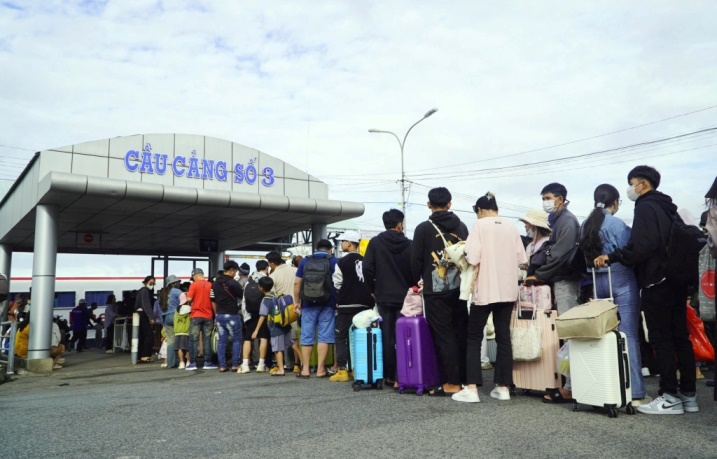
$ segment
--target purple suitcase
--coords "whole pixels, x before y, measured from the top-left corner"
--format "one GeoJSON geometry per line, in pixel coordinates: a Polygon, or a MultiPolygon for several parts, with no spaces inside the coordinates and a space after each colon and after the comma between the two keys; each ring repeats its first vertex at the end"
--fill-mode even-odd
{"type": "Polygon", "coordinates": [[[428,323],[423,316],[399,318],[396,324],[396,349],[397,375],[399,387],[399,393],[403,393],[406,388],[416,388],[416,395],[421,395],[424,390],[440,385],[440,381],[435,350],[428,323]]]}

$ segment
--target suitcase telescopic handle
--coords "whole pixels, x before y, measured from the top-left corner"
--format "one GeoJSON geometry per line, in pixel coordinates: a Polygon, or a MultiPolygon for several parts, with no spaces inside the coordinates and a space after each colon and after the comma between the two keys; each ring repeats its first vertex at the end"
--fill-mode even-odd
{"type": "Polygon", "coordinates": [[[624,367],[627,371],[624,371],[625,375],[625,382],[626,380],[625,388],[629,390],[631,386],[630,375],[628,354],[623,352],[623,361],[624,367]]]}
{"type": "MultiPolygon", "coordinates": [[[[611,270],[609,263],[607,266],[608,271],[608,275],[609,293],[610,294],[609,299],[614,301],[611,270]]],[[[597,300],[598,298],[597,292],[596,275],[595,269],[593,266],[592,270],[593,284],[594,297],[593,299],[597,300]]]]}

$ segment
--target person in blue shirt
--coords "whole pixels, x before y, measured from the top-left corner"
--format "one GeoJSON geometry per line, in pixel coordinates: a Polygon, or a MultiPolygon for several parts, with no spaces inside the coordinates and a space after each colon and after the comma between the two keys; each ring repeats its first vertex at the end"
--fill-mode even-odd
{"type": "MultiPolygon", "coordinates": [[[[633,405],[649,403],[650,399],[646,395],[646,389],[643,377],[638,329],[640,325],[640,291],[633,268],[615,261],[610,267],[612,274],[612,294],[620,315],[619,331],[625,333],[628,345],[633,405]]],[[[594,191],[595,208],[582,226],[580,245],[586,257],[588,269],[592,270],[594,260],[600,255],[609,254],[618,249],[626,246],[631,237],[631,229],[621,220],[615,217],[621,203],[619,192],[613,185],[601,184],[594,191]]],[[[611,297],[610,292],[607,268],[596,268],[596,289],[598,298],[611,297]]]]}
{"type": "Polygon", "coordinates": [[[302,371],[296,375],[300,378],[310,378],[310,360],[313,346],[318,337],[317,353],[318,357],[316,378],[324,378],[328,376],[325,364],[329,346],[335,344],[335,323],[336,291],[333,285],[332,277],[338,260],[332,254],[332,243],[328,240],[322,239],[317,242],[315,253],[303,259],[299,265],[294,286],[294,293],[295,303],[299,304],[299,297],[301,308],[301,333],[300,342],[302,349],[302,371]]]}

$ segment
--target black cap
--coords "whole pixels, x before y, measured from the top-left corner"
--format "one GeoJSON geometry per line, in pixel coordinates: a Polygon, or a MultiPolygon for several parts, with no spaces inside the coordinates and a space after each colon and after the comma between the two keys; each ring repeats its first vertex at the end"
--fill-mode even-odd
{"type": "Polygon", "coordinates": [[[249,274],[251,269],[249,265],[246,262],[241,264],[239,268],[239,272],[244,275],[248,275],[249,274]]]}

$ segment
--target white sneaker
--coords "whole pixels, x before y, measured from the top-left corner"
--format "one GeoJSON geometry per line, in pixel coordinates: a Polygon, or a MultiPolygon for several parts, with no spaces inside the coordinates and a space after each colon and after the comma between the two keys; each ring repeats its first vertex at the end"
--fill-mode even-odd
{"type": "Polygon", "coordinates": [[[653,401],[652,397],[646,395],[645,397],[637,399],[633,398],[632,401],[632,405],[633,407],[637,407],[642,405],[646,405],[652,402],[653,401]]]}
{"type": "Polygon", "coordinates": [[[255,371],[258,373],[262,373],[267,371],[266,365],[264,364],[258,364],[257,367],[255,371]]]}
{"type": "Polygon", "coordinates": [[[497,399],[502,401],[509,400],[510,400],[510,393],[508,388],[506,387],[497,386],[490,392],[490,396],[497,399]]]}
{"type": "Polygon", "coordinates": [[[456,393],[451,396],[452,399],[456,401],[470,403],[476,403],[481,402],[477,393],[465,387],[461,391],[456,393]]]}
{"type": "Polygon", "coordinates": [[[180,362],[178,368],[179,369],[185,369],[185,362],[180,362]]]}
{"type": "Polygon", "coordinates": [[[242,365],[237,371],[238,374],[247,374],[251,372],[249,365],[242,365]]]}
{"type": "Polygon", "coordinates": [[[675,415],[684,414],[683,402],[678,398],[665,393],[664,395],[658,397],[648,404],[638,406],[637,411],[644,414],[669,415],[675,415]]]}
{"type": "Polygon", "coordinates": [[[685,412],[694,413],[699,412],[699,408],[696,400],[696,396],[689,397],[685,395],[678,391],[678,398],[682,401],[682,405],[685,412]]]}

